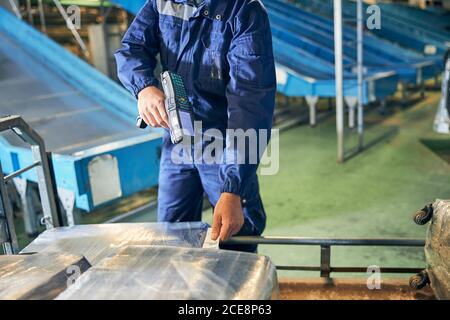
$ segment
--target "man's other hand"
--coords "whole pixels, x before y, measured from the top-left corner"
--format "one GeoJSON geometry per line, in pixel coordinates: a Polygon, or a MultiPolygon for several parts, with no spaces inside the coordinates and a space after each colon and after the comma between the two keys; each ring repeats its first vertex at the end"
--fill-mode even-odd
{"type": "Polygon", "coordinates": [[[211,237],[213,241],[219,238],[221,242],[228,239],[240,231],[244,223],[244,217],[242,208],[241,204],[241,200],[239,196],[231,193],[222,193],[220,198],[215,207],[213,218],[212,232],[211,237]]]}
{"type": "Polygon", "coordinates": [[[164,94],[160,89],[154,86],[149,86],[141,91],[138,95],[138,108],[140,117],[149,125],[152,127],[160,127],[169,128],[167,114],[165,109],[164,100],[165,99],[164,94]]]}

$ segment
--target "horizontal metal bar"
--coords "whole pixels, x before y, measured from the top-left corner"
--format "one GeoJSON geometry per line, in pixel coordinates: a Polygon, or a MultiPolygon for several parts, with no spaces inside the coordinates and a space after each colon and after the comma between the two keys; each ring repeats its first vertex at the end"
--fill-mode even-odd
{"type": "MultiPolygon", "coordinates": [[[[402,274],[404,273],[409,274],[413,274],[421,272],[424,268],[404,268],[388,267],[380,268],[380,272],[385,273],[398,273],[402,274]]],[[[330,272],[333,273],[366,273],[368,268],[361,267],[331,267],[330,272]]],[[[320,267],[308,266],[276,266],[277,270],[290,271],[314,271],[318,272],[321,271],[320,267]]]]}
{"type": "Polygon", "coordinates": [[[27,143],[31,145],[45,146],[45,144],[41,137],[18,115],[10,115],[12,116],[0,117],[0,132],[8,130],[13,130],[18,136],[20,138],[27,143]]]}
{"type": "Polygon", "coordinates": [[[278,270],[291,271],[320,271],[320,267],[306,266],[276,266],[277,271],[278,270]]]}
{"type": "Polygon", "coordinates": [[[241,236],[239,237],[234,237],[225,242],[226,244],[239,245],[307,245],[330,246],[381,246],[404,247],[423,247],[425,244],[425,240],[421,239],[366,239],[344,239],[322,238],[298,237],[274,237],[252,236],[241,236]]]}
{"type": "MultiPolygon", "coordinates": [[[[405,273],[409,274],[413,274],[421,272],[425,268],[421,268],[391,267],[381,267],[380,270],[381,273],[399,273],[401,274],[405,273]]],[[[351,267],[331,267],[331,272],[352,273],[367,273],[367,268],[351,267]]]]}
{"type": "Polygon", "coordinates": [[[34,163],[21,169],[10,174],[4,177],[4,180],[5,182],[17,177],[26,172],[36,167],[41,165],[41,163],[42,162],[38,161],[34,163]]]}

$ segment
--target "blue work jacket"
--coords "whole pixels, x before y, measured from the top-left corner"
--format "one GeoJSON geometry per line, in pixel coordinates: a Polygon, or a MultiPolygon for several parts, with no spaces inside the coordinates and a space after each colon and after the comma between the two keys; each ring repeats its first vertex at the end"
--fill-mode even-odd
{"type": "MultiPolygon", "coordinates": [[[[206,0],[195,6],[192,0],[150,0],[143,6],[123,38],[122,47],[116,53],[119,78],[125,87],[136,96],[143,89],[149,86],[158,86],[159,82],[154,73],[159,53],[163,71],[167,70],[178,73],[183,78],[196,121],[201,121],[204,130],[215,128],[225,133],[226,129],[266,129],[270,132],[272,126],[276,87],[276,82],[271,33],[267,12],[260,0],[206,0]]],[[[245,164],[223,163],[220,168],[219,177],[222,183],[222,192],[229,192],[243,196],[257,170],[257,164],[245,164]]]]}

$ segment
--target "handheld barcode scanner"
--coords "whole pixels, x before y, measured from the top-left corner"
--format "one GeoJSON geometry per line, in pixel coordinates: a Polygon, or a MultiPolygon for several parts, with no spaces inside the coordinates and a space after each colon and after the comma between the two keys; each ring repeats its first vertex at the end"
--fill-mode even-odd
{"type": "MultiPolygon", "coordinates": [[[[161,81],[165,97],[165,107],[169,120],[169,129],[172,143],[177,144],[183,141],[184,135],[194,136],[194,124],[192,111],[192,107],[189,102],[183,81],[180,75],[168,71],[166,71],[161,74],[161,81]]],[[[136,126],[144,130],[148,125],[138,116],[136,126]]]]}

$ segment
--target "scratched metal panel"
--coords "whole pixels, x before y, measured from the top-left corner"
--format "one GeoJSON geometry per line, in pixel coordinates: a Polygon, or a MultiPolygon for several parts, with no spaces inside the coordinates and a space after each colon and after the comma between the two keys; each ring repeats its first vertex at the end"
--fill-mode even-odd
{"type": "Polygon", "coordinates": [[[265,300],[277,297],[278,289],[277,275],[275,267],[267,257],[247,253],[213,249],[184,248],[149,246],[129,246],[115,256],[105,259],[78,278],[76,285],[70,287],[56,298],[58,299],[93,300],[108,300],[112,299],[129,300],[199,300],[208,299],[265,300]]]}
{"type": "Polygon", "coordinates": [[[428,230],[425,251],[428,267],[428,272],[430,276],[431,285],[436,296],[440,299],[450,300],[450,200],[436,200],[433,205],[433,217],[428,230]]]}
{"type": "Polygon", "coordinates": [[[69,277],[75,272],[79,275],[90,267],[89,263],[81,256],[72,255],[63,253],[43,253],[31,255],[0,256],[0,300],[13,300],[24,299],[41,300],[53,299],[59,294],[67,288],[69,277]]]}
{"type": "Polygon", "coordinates": [[[65,227],[48,230],[39,235],[35,240],[22,251],[22,253],[29,253],[40,252],[45,249],[46,250],[82,255],[93,265],[97,264],[103,258],[112,256],[125,247],[129,245],[156,245],[190,247],[202,247],[205,240],[208,229],[208,225],[200,222],[186,222],[173,224],[167,223],[134,223],[112,224],[88,225],[78,225],[71,227],[65,227]]]}
{"type": "MultiPolygon", "coordinates": [[[[133,122],[125,119],[78,90],[64,78],[45,66],[18,46],[8,38],[0,34],[0,116],[12,114],[19,114],[43,137],[49,151],[62,154],[69,154],[92,147],[124,139],[149,134],[134,127],[133,122]]],[[[10,134],[3,134],[9,143],[15,146],[24,145],[10,134]]]]}

